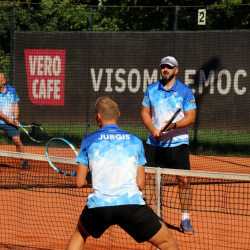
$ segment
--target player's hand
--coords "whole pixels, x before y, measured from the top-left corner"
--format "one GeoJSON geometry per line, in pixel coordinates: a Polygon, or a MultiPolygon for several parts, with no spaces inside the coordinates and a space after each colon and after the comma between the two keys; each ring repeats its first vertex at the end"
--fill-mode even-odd
{"type": "Polygon", "coordinates": [[[17,122],[13,119],[8,117],[6,120],[8,124],[16,126],[19,126],[15,123],[17,122]]]}
{"type": "Polygon", "coordinates": [[[19,127],[20,123],[18,119],[14,119],[14,122],[17,127],[18,125],[19,127]]]}
{"type": "MultiPolygon", "coordinates": [[[[175,128],[175,123],[171,123],[173,124],[170,124],[168,128],[164,131],[162,131],[164,127],[164,125],[161,129],[161,133],[171,130],[175,128]]],[[[163,123],[167,124],[168,122],[168,120],[167,120],[163,123]]]]}
{"type": "Polygon", "coordinates": [[[151,130],[153,131],[150,131],[151,134],[154,139],[159,139],[161,135],[161,130],[159,130],[155,128],[153,129],[151,130]]]}

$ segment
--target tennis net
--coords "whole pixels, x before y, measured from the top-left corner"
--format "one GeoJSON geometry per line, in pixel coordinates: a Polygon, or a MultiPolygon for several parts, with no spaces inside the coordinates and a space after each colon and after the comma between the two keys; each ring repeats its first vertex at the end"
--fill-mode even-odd
{"type": "MultiPolygon", "coordinates": [[[[248,226],[250,222],[250,175],[212,172],[176,170],[171,170],[156,168],[146,168],[146,185],[144,193],[148,203],[164,220],[173,234],[180,249],[249,249],[250,241],[248,226]],[[180,232],[179,227],[181,216],[181,207],[179,199],[179,191],[176,176],[188,177],[191,182],[192,198],[190,214],[190,218],[195,231],[195,235],[186,235],[180,232]]],[[[76,189],[74,185],[75,177],[63,176],[52,169],[47,162],[45,155],[28,154],[5,151],[0,151],[0,216],[1,220],[0,227],[0,249],[65,249],[68,241],[75,228],[78,218],[86,202],[87,196],[92,192],[91,188],[76,189]],[[31,168],[27,170],[22,168],[21,162],[22,158],[28,160],[31,168]]],[[[120,228],[112,225],[99,239],[88,238],[85,249],[152,249],[151,245],[147,243],[138,244],[120,228]]],[[[75,163],[66,158],[59,161],[69,164],[75,163]]]]}

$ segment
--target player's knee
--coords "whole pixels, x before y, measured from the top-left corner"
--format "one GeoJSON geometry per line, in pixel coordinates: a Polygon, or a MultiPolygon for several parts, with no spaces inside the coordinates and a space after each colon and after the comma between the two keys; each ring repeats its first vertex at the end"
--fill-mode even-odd
{"type": "Polygon", "coordinates": [[[174,250],[178,249],[176,242],[172,234],[169,229],[168,229],[164,223],[163,222],[162,227],[155,236],[152,237],[152,238],[148,241],[159,249],[164,250],[174,250]]]}
{"type": "Polygon", "coordinates": [[[175,241],[174,240],[172,241],[165,242],[159,245],[158,248],[162,250],[178,250],[178,247],[175,241]]]}
{"type": "Polygon", "coordinates": [[[174,238],[170,233],[170,235],[166,234],[163,240],[156,245],[157,248],[163,250],[177,250],[178,248],[177,244],[174,238]]]}
{"type": "Polygon", "coordinates": [[[12,137],[12,140],[16,146],[20,146],[20,147],[24,145],[22,143],[20,137],[21,136],[16,136],[12,137]]]}

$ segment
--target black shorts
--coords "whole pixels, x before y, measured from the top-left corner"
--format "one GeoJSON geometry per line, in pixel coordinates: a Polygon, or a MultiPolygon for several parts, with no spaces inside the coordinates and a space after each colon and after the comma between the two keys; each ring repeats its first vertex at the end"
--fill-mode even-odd
{"type": "Polygon", "coordinates": [[[177,169],[190,170],[189,150],[189,146],[187,144],[183,144],[179,146],[175,147],[159,147],[147,144],[145,146],[145,154],[147,161],[146,166],[153,167],[169,168],[173,169],[177,169]]]}
{"type": "Polygon", "coordinates": [[[95,238],[99,238],[104,232],[108,228],[112,225],[116,224],[126,231],[129,235],[135,239],[138,243],[146,241],[152,238],[162,227],[161,220],[153,211],[151,208],[146,205],[124,205],[120,206],[113,206],[93,208],[89,209],[86,205],[80,216],[80,220],[83,225],[87,231],[91,236],[95,238]]]}

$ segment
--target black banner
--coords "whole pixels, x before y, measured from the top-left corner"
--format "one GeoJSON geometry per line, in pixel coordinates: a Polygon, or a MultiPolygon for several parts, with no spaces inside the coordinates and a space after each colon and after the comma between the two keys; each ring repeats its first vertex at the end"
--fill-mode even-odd
{"type": "Polygon", "coordinates": [[[249,55],[250,31],[239,31],[150,32],[15,32],[15,86],[20,98],[20,114],[23,120],[39,122],[68,123],[83,123],[94,124],[94,105],[97,98],[103,96],[109,96],[115,98],[120,105],[121,111],[120,124],[125,124],[133,126],[142,126],[140,115],[141,106],[143,95],[147,85],[160,79],[159,64],[162,58],[169,55],[175,57],[179,64],[178,79],[190,87],[194,92],[198,106],[196,126],[199,128],[249,130],[250,116],[248,109],[250,102],[250,78],[249,55]]]}

